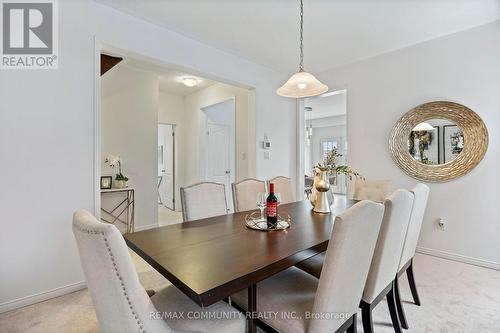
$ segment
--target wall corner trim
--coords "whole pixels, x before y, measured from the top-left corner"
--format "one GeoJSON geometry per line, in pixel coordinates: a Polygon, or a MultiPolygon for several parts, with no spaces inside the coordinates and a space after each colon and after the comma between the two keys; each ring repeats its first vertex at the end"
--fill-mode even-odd
{"type": "Polygon", "coordinates": [[[416,251],[419,253],[459,262],[496,270],[500,270],[500,262],[495,262],[471,257],[453,253],[440,250],[423,247],[418,246],[416,251]]]}

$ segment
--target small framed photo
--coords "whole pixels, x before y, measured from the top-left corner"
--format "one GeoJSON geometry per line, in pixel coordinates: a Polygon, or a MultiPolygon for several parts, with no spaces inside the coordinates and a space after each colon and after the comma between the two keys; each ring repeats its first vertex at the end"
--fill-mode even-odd
{"type": "Polygon", "coordinates": [[[100,183],[100,188],[103,189],[111,189],[112,185],[112,176],[101,176],[100,183]]]}
{"type": "Polygon", "coordinates": [[[463,134],[461,130],[458,126],[454,125],[445,125],[444,128],[443,144],[444,150],[444,162],[446,163],[451,161],[457,157],[462,151],[464,147],[464,139],[463,134]]]}

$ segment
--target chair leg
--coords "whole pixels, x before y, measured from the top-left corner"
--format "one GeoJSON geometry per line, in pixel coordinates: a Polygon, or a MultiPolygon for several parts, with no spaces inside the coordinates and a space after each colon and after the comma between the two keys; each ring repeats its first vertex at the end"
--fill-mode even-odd
{"type": "Polygon", "coordinates": [[[357,333],[357,314],[353,314],[352,319],[352,323],[350,327],[348,328],[346,332],[349,333],[357,333]]]}
{"type": "Polygon", "coordinates": [[[394,290],[394,283],[391,289],[387,295],[387,301],[391,318],[395,332],[396,333],[402,333],[402,329],[399,320],[397,312],[395,299],[394,290]]]}
{"type": "Polygon", "coordinates": [[[363,332],[366,333],[374,333],[374,330],[372,316],[372,309],[370,304],[366,303],[362,303],[361,307],[362,313],[363,332]]]}
{"type": "Polygon", "coordinates": [[[416,283],[415,285],[415,280],[413,270],[413,262],[411,262],[411,263],[407,269],[406,271],[409,283],[410,288],[414,301],[415,304],[419,306],[421,305],[421,304],[417,290],[416,283]]]}
{"type": "Polygon", "coordinates": [[[397,275],[394,281],[394,288],[395,300],[399,319],[401,323],[401,325],[404,329],[408,329],[408,323],[405,314],[402,302],[400,296],[398,278],[397,275]]]}

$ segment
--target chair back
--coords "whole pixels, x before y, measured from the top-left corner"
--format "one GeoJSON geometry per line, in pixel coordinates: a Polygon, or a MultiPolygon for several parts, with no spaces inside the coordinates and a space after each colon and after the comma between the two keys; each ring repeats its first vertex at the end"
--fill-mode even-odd
{"type": "Polygon", "coordinates": [[[266,192],[266,185],[265,181],[263,181],[251,178],[248,178],[241,181],[232,184],[232,190],[234,209],[235,212],[247,211],[256,209],[257,197],[258,193],[266,192]]]}
{"type": "Polygon", "coordinates": [[[83,269],[92,301],[95,307],[97,316],[103,332],[173,332],[163,320],[150,320],[150,313],[157,311],[140,282],[123,237],[114,225],[100,222],[91,214],[84,210],[79,210],[73,214],[73,231],[77,244],[83,269]]]}
{"type": "Polygon", "coordinates": [[[425,212],[430,189],[426,184],[418,183],[411,191],[414,195],[414,202],[404,245],[401,260],[399,266],[399,270],[401,270],[405,264],[411,260],[415,254],[416,249],[422,224],[425,212]]]}
{"type": "Polygon", "coordinates": [[[320,314],[346,314],[336,319],[328,318],[328,320],[311,320],[309,325],[308,332],[334,332],[357,311],[370,266],[383,216],[384,205],[368,201],[362,201],[336,217],[331,238],[327,250],[314,302],[313,313],[320,314]]]}
{"type": "Polygon", "coordinates": [[[377,243],[363,294],[363,301],[370,303],[395,279],[398,269],[404,242],[408,226],[414,199],[413,194],[406,190],[398,189],[384,201],[385,210],[381,228],[378,236],[377,243]]]}
{"type": "Polygon", "coordinates": [[[184,222],[228,214],[225,189],[225,185],[221,183],[209,182],[200,182],[187,187],[182,187],[180,191],[183,219],[184,222]]]}
{"type": "Polygon", "coordinates": [[[360,178],[357,178],[354,187],[353,200],[371,200],[377,202],[383,202],[387,196],[390,180],[364,180],[360,178]]]}
{"type": "Polygon", "coordinates": [[[293,189],[292,183],[290,178],[282,176],[278,176],[268,181],[270,183],[274,183],[275,185],[275,192],[280,193],[281,197],[281,203],[279,204],[284,204],[291,203],[296,201],[295,191],[293,189]]]}

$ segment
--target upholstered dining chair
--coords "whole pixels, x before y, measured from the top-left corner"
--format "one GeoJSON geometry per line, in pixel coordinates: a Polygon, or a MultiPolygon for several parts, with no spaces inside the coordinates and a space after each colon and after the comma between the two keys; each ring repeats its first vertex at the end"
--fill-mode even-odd
{"type": "Polygon", "coordinates": [[[355,200],[371,200],[377,202],[383,202],[388,194],[388,190],[390,182],[389,180],[366,180],[359,178],[357,178],[354,185],[353,198],[355,200]]]}
{"type": "Polygon", "coordinates": [[[427,185],[420,183],[410,190],[414,196],[414,202],[410,218],[402,253],[401,259],[399,265],[399,270],[395,282],[395,294],[398,313],[402,327],[406,329],[408,328],[408,324],[401,300],[400,296],[398,278],[406,272],[413,299],[415,304],[420,306],[421,304],[417,289],[413,272],[413,258],[415,254],[425,211],[430,190],[427,185]]]}
{"type": "Polygon", "coordinates": [[[139,333],[151,332],[155,333],[166,332],[170,333],[179,332],[245,332],[245,321],[234,308],[225,303],[221,302],[202,309],[172,285],[167,286],[150,298],[140,283],[131,258],[122,235],[114,225],[100,222],[86,210],[78,210],[73,217],[73,231],[77,244],[84,273],[86,277],[88,287],[102,331],[106,333],[139,333]],[[171,319],[161,320],[161,313],[186,313],[190,311],[209,312],[202,320],[171,319]],[[226,320],[217,320],[213,318],[231,318],[226,320]]]}
{"type": "Polygon", "coordinates": [[[281,204],[291,203],[296,201],[296,197],[295,192],[293,189],[292,183],[290,178],[282,176],[278,176],[268,181],[268,183],[274,183],[275,185],[275,191],[281,195],[281,204]]]}
{"type": "Polygon", "coordinates": [[[232,190],[234,209],[235,212],[247,211],[252,210],[256,208],[257,198],[258,193],[266,192],[266,182],[252,178],[247,178],[243,180],[232,184],[232,190]]]}
{"type": "Polygon", "coordinates": [[[382,224],[375,251],[361,301],[362,318],[364,333],[374,333],[372,315],[372,311],[377,304],[386,296],[393,327],[396,333],[402,332],[397,312],[394,292],[394,280],[398,270],[404,243],[414,200],[414,195],[407,190],[399,189],[385,199],[384,203],[385,209],[382,224]]]}
{"type": "MultiPolygon", "coordinates": [[[[257,287],[257,311],[264,313],[268,312],[293,313],[298,314],[293,318],[270,317],[262,319],[264,324],[279,332],[296,333],[307,332],[311,333],[328,332],[356,332],[356,314],[367,276],[377,240],[384,210],[383,205],[368,201],[362,201],[336,217],[327,251],[322,275],[319,280],[311,275],[296,268],[292,267],[259,283],[257,287]],[[305,317],[308,312],[312,314],[326,317],[319,318],[311,317],[310,321],[305,317]]],[[[247,292],[243,291],[232,296],[232,302],[242,308],[247,308],[247,292]]]]}
{"type": "Polygon", "coordinates": [[[226,198],[225,185],[221,183],[209,182],[201,182],[189,186],[180,188],[181,203],[183,219],[184,222],[217,216],[227,214],[228,211],[226,198]]]}
{"type": "MultiPolygon", "coordinates": [[[[387,297],[392,322],[396,333],[402,332],[396,307],[395,290],[394,280],[399,268],[399,264],[408,227],[414,199],[413,194],[406,190],[398,190],[384,200],[385,211],[381,229],[378,237],[376,249],[374,254],[365,288],[360,306],[362,310],[362,320],[365,333],[374,333],[372,317],[372,309],[385,297],[387,297]]],[[[299,268],[318,278],[321,278],[325,258],[325,254],[321,253],[311,258],[296,265],[299,268]]]]}

